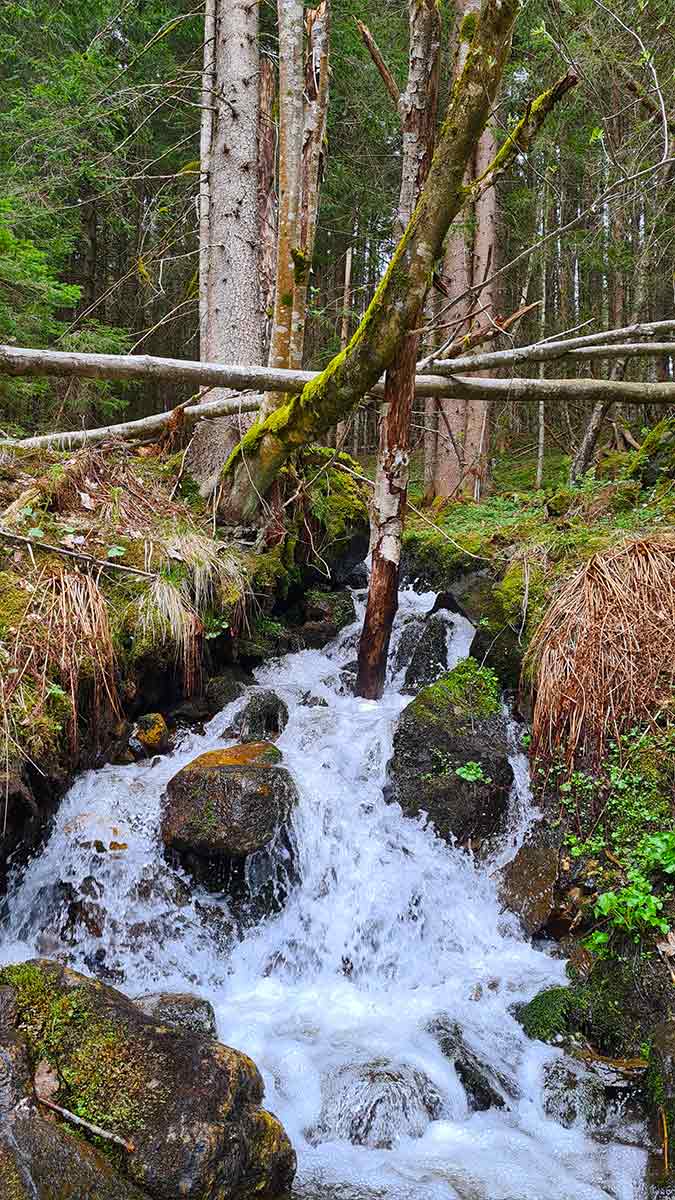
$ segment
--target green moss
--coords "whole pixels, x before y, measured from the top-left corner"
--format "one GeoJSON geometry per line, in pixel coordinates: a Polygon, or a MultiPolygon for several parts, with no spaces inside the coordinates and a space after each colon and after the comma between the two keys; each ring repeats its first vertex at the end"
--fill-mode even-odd
{"type": "MultiPolygon", "coordinates": [[[[140,1040],[128,1035],[121,1022],[112,1022],[92,1004],[91,990],[96,984],[78,984],[75,974],[65,984],[60,980],[61,968],[50,964],[24,963],[3,968],[0,972],[0,984],[15,988],[19,1029],[24,1034],[33,1066],[45,1058],[55,1069],[60,1079],[59,1103],[77,1115],[112,1132],[127,1136],[143,1125],[143,1095],[152,1065],[140,1040]]],[[[153,1097],[153,1103],[161,1104],[164,1098],[158,1094],[153,1097]]]]}
{"type": "Polygon", "coordinates": [[[630,470],[631,477],[639,479],[644,486],[653,486],[661,479],[666,478],[671,479],[675,478],[675,417],[666,417],[650,431],[636,455],[630,470]]]}
{"type": "Polygon", "coordinates": [[[324,592],[313,590],[306,593],[305,601],[307,605],[316,605],[322,608],[327,607],[332,621],[339,631],[354,621],[354,605],[350,594],[342,592],[324,592]]]}
{"type": "Polygon", "coordinates": [[[636,457],[633,451],[622,452],[618,451],[611,451],[603,455],[596,467],[596,477],[600,480],[611,480],[624,479],[630,475],[636,457]]]}
{"type": "Polygon", "coordinates": [[[478,12],[468,12],[463,18],[460,27],[460,41],[468,43],[472,41],[477,31],[479,20],[479,16],[478,12]]]}
{"type": "Polygon", "coordinates": [[[302,285],[306,283],[309,277],[311,266],[311,260],[307,254],[300,248],[292,248],[291,255],[294,267],[294,280],[297,285],[302,285]]]}
{"type": "Polygon", "coordinates": [[[302,473],[309,478],[308,501],[310,513],[321,527],[329,543],[341,541],[349,537],[358,529],[367,529],[369,522],[369,490],[366,485],[349,472],[361,473],[360,465],[348,455],[319,447],[312,447],[311,451],[303,460],[302,473]]]}
{"type": "Polygon", "coordinates": [[[516,559],[508,568],[503,578],[495,587],[493,593],[494,602],[501,610],[505,623],[518,630],[523,629],[523,639],[526,643],[544,615],[548,596],[544,572],[540,566],[525,559],[516,559]]]}
{"type": "Polygon", "coordinates": [[[10,571],[0,571],[0,640],[7,638],[10,633],[15,631],[25,614],[31,602],[31,595],[27,590],[18,576],[10,571]]]}
{"type": "Polygon", "coordinates": [[[424,722],[443,723],[452,717],[483,719],[500,712],[500,685],[496,673],[489,668],[480,666],[474,658],[467,658],[433,684],[423,689],[411,704],[415,717],[424,722]]]}
{"type": "Polygon", "coordinates": [[[574,998],[570,989],[565,987],[554,987],[542,991],[520,1010],[518,1018],[527,1036],[535,1040],[550,1042],[568,1032],[569,1015],[573,1005],[574,998]]]}

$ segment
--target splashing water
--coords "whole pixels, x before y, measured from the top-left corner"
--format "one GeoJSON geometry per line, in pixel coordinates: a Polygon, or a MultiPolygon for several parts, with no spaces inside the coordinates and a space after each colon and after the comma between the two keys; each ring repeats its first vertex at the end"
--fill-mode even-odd
{"type": "MultiPolygon", "coordinates": [[[[481,865],[383,801],[383,784],[396,718],[410,697],[400,694],[401,672],[392,675],[380,704],[352,697],[340,675],[353,654],[359,627],[355,624],[324,652],[303,651],[266,666],[256,678],[284,698],[292,715],[279,743],[302,798],[294,817],[300,879],[281,913],[237,935],[225,901],[204,892],[164,861],[159,838],[160,798],[168,780],[197,754],[228,743],[224,734],[242,701],[230,705],[200,734],[190,734],[172,754],[150,762],[89,772],[78,780],[62,803],[52,837],[10,897],[2,961],[47,953],[108,979],[131,995],[152,990],[197,991],[215,1004],[220,1039],[250,1054],[264,1074],[267,1106],[281,1117],[299,1154],[297,1197],[314,1200],[637,1200],[645,1164],[640,1131],[615,1123],[597,1136],[579,1118],[568,1128],[546,1115],[542,1093],[545,1073],[562,1052],[525,1038],[512,1010],[544,987],[565,981],[564,964],[527,944],[514,918],[501,912],[494,875],[497,866],[512,857],[533,817],[525,758],[517,751],[517,732],[510,725],[515,783],[510,831],[492,861],[481,865]],[[440,1020],[461,1030],[464,1044],[495,1081],[506,1107],[471,1113],[461,1080],[430,1030],[440,1020]],[[326,706],[300,704],[308,692],[326,706]]],[[[407,623],[430,609],[434,596],[403,592],[393,646],[407,623]]],[[[473,629],[463,617],[453,616],[449,649],[450,666],[468,653],[473,629]]]]}

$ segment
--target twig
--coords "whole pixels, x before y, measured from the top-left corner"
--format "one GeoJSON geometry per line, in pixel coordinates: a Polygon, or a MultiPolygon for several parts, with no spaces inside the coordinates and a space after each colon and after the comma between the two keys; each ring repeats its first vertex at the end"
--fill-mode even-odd
{"type": "Polygon", "coordinates": [[[37,1101],[56,1112],[72,1123],[85,1128],[94,1135],[119,1145],[131,1153],[135,1152],[135,1147],[133,1143],[113,1133],[108,1132],[78,1116],[48,1099],[36,1093],[37,1101]]]}
{"type": "Polygon", "coordinates": [[[107,560],[102,560],[86,554],[17,534],[0,528],[0,537],[4,538],[9,541],[27,545],[32,552],[34,547],[93,564],[104,569],[108,568],[149,578],[155,578],[155,575],[146,571],[107,560]]]}

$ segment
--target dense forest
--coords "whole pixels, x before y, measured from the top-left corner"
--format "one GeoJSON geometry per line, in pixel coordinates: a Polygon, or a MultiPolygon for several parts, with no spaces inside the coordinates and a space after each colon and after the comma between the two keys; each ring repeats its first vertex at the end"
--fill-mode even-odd
{"type": "Polygon", "coordinates": [[[0,32],[0,1194],[14,1200],[522,1200],[666,1200],[675,1194],[675,257],[675,28],[668,0],[207,0],[194,7],[177,0],[3,0],[0,32]]]}

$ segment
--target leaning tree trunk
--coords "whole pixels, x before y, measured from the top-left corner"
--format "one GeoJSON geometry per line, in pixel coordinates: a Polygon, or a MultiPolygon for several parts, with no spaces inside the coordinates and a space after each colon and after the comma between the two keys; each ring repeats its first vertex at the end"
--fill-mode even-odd
{"type": "MultiPolygon", "coordinates": [[[[371,518],[372,565],[365,619],[359,646],[356,694],[371,699],[379,699],[383,693],[392,625],[397,609],[401,547],[408,487],[410,426],[415,389],[415,378],[419,335],[407,334],[386,374],[384,412],[371,518]]],[[[437,111],[440,41],[440,13],[437,0],[410,0],[410,41],[408,82],[399,102],[403,133],[403,156],[397,227],[399,238],[409,222],[430,168],[437,111]]]]}
{"type": "MultiPolygon", "coordinates": [[[[475,199],[477,189],[464,187],[465,170],[485,126],[507,59],[519,0],[484,0],[464,71],[454,88],[426,185],[421,198],[372,301],[347,350],[334,358],[318,379],[254,426],[244,437],[226,464],[223,480],[222,511],[232,519],[251,519],[288,459],[305,444],[319,438],[350,414],[393,361],[404,336],[418,326],[430,282],[450,223],[466,204],[475,199]]],[[[526,153],[550,110],[576,82],[576,75],[569,73],[534,101],[501,148],[490,172],[490,178],[506,169],[517,154],[526,153]]]]}

